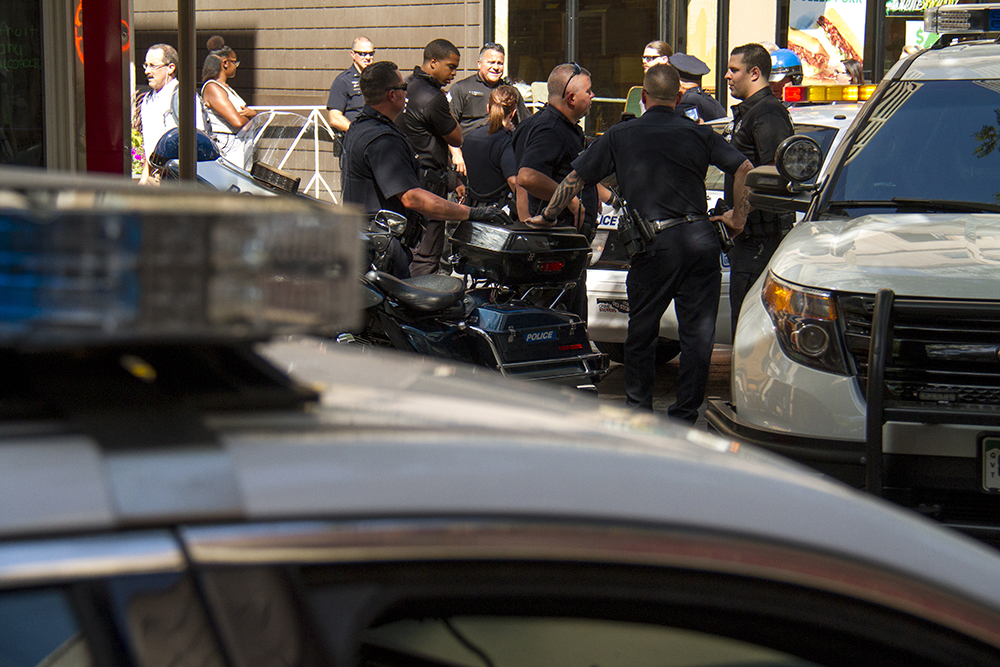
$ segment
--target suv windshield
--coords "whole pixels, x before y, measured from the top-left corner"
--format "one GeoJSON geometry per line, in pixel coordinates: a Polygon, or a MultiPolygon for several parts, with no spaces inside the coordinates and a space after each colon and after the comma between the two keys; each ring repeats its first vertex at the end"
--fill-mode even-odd
{"type": "Polygon", "coordinates": [[[968,204],[983,204],[985,209],[994,211],[1000,199],[1000,80],[905,81],[891,83],[857,134],[833,186],[829,200],[832,205],[848,203],[864,206],[882,202],[910,209],[921,204],[934,211],[933,202],[962,202],[969,211],[976,207],[968,204]]]}

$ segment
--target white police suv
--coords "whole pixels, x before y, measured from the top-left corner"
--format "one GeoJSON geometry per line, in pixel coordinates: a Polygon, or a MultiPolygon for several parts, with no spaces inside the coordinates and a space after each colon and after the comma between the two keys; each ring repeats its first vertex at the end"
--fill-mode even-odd
{"type": "Polygon", "coordinates": [[[707,419],[718,432],[762,445],[977,534],[993,534],[1000,521],[1000,273],[1000,179],[1000,5],[957,5],[927,10],[926,30],[943,34],[939,44],[897,63],[862,109],[833,156],[825,177],[814,187],[800,182],[819,168],[819,151],[804,138],[789,140],[775,167],[754,170],[748,177],[752,204],[766,210],[806,210],[805,219],[788,234],[744,304],[734,342],[731,403],[711,401],[707,419]]]}

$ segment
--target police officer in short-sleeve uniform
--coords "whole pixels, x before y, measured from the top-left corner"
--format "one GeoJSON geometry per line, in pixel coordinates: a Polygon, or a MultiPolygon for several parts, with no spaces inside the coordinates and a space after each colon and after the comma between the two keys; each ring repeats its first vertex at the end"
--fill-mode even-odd
{"type": "Polygon", "coordinates": [[[352,60],[352,65],[337,76],[331,86],[326,107],[328,111],[328,119],[333,129],[341,133],[346,132],[350,124],[360,112],[364,104],[360,89],[359,81],[361,73],[367,65],[373,61],[374,55],[374,47],[371,41],[365,37],[357,37],[352,44],[350,53],[352,60]]]}
{"type": "MultiPolygon", "coordinates": [[[[415,149],[420,166],[421,187],[441,197],[446,197],[449,189],[450,161],[449,146],[461,146],[463,132],[452,114],[442,87],[451,82],[458,68],[460,58],[457,48],[448,40],[436,39],[425,46],[423,64],[415,68],[408,83],[406,108],[396,121],[415,149]]],[[[445,222],[431,221],[426,227],[419,244],[415,247],[411,273],[416,276],[434,273],[438,270],[444,243],[445,222]]]]}
{"type": "MultiPolygon", "coordinates": [[[[730,58],[726,78],[733,96],[744,101],[732,107],[734,120],[729,141],[756,167],[774,163],[777,146],[794,132],[787,109],[773,94],[769,81],[771,62],[770,54],[759,44],[750,44],[734,49],[730,58]]],[[[735,336],[740,309],[750,289],[764,270],[777,247],[794,222],[794,216],[751,211],[743,232],[734,238],[735,245],[728,255],[730,262],[730,296],[732,331],[735,336]]],[[[733,180],[727,177],[725,184],[726,201],[734,205],[733,180]]]]}
{"type": "MultiPolygon", "coordinates": [[[[511,85],[503,76],[505,52],[502,45],[490,42],[484,45],[480,51],[477,73],[454,83],[449,90],[448,95],[452,112],[465,134],[488,123],[488,105],[490,94],[498,85],[511,85]]],[[[518,91],[518,104],[514,122],[516,126],[530,115],[518,91]]]]}
{"type": "MultiPolygon", "coordinates": [[[[577,123],[589,112],[593,96],[589,72],[574,62],[555,66],[548,79],[549,97],[546,106],[517,126],[513,135],[513,146],[518,169],[517,185],[527,191],[527,212],[519,210],[520,219],[525,219],[540,212],[548,200],[548,195],[572,169],[572,161],[584,150],[585,142],[583,132],[577,123]]],[[[584,206],[584,216],[579,229],[590,241],[594,238],[599,205],[596,187],[583,188],[578,201],[584,206]]],[[[568,309],[588,321],[585,269],[575,287],[565,298],[568,309]]],[[[575,226],[574,215],[565,210],[554,223],[566,226],[575,226]]]]}
{"type": "Polygon", "coordinates": [[[406,87],[395,64],[388,61],[372,64],[362,73],[360,84],[367,103],[346,132],[341,163],[341,183],[344,202],[361,205],[370,216],[380,209],[393,210],[418,224],[424,216],[433,220],[476,220],[499,224],[510,222],[494,209],[482,207],[474,208],[448,201],[422,188],[418,174],[419,167],[411,144],[395,122],[406,104],[406,87]]]}
{"type": "Polygon", "coordinates": [[[676,111],[694,120],[708,121],[726,117],[725,108],[715,98],[704,91],[701,87],[702,77],[710,72],[710,68],[698,58],[684,53],[675,53],[670,59],[670,64],[675,67],[680,78],[682,97],[676,108],[676,111]]]}
{"type": "MultiPolygon", "coordinates": [[[[549,217],[581,187],[598,183],[613,173],[632,210],[653,223],[657,231],[651,244],[632,258],[626,283],[630,311],[625,350],[625,388],[628,405],[652,410],[656,349],[660,319],[673,300],[677,314],[681,349],[680,370],[675,403],[668,408],[668,415],[693,423],[697,419],[707,386],[721,286],[719,237],[706,212],[705,177],[709,163],[736,177],[741,192],[750,163],[711,128],[697,124],[674,111],[680,94],[676,69],[663,63],[650,68],[644,77],[643,98],[646,110],[642,117],[614,125],[572,164],[573,172],[563,181],[545,212],[549,217]]],[[[742,213],[727,218],[738,229],[742,213]]],[[[544,219],[540,216],[528,222],[538,224],[544,219]]]]}

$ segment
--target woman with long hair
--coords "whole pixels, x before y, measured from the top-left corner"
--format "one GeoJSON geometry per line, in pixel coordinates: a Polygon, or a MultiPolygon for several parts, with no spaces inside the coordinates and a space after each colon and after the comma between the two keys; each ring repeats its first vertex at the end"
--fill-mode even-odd
{"type": "Polygon", "coordinates": [[[836,66],[835,73],[836,83],[841,84],[860,85],[864,84],[863,70],[861,62],[855,59],[847,59],[842,61],[836,66]]]}
{"type": "Polygon", "coordinates": [[[240,63],[234,51],[226,45],[221,37],[214,36],[208,40],[209,54],[205,60],[202,72],[203,85],[201,91],[202,99],[207,109],[211,127],[209,129],[223,156],[231,163],[247,169],[253,152],[247,150],[252,126],[251,121],[256,115],[256,111],[248,107],[242,97],[235,92],[226,82],[234,76],[240,63]]]}
{"type": "Polygon", "coordinates": [[[669,62],[669,57],[674,53],[672,47],[667,43],[661,40],[654,40],[646,45],[642,54],[644,72],[648,71],[650,67],[656,64],[665,64],[669,62]]]}
{"type": "MultiPolygon", "coordinates": [[[[517,191],[516,182],[517,171],[512,142],[513,118],[517,111],[519,96],[515,88],[502,84],[492,90],[488,103],[488,124],[474,129],[465,136],[462,147],[466,162],[468,182],[467,197],[470,206],[496,205],[502,207],[512,203],[511,196],[517,191]]],[[[516,206],[510,205],[508,209],[512,217],[516,217],[516,206]]]]}

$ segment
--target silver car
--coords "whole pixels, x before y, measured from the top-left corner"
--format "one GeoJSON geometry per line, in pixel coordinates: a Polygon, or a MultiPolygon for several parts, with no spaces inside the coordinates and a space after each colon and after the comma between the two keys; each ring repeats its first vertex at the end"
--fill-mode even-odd
{"type": "Polygon", "coordinates": [[[106,180],[9,178],[0,170],[1,233],[10,250],[0,264],[0,357],[4,365],[0,426],[0,665],[350,665],[402,667],[470,665],[996,665],[1000,642],[1000,555],[980,544],[752,447],[598,402],[580,393],[517,383],[428,358],[364,353],[288,332],[315,332],[349,314],[358,220],[298,198],[251,198],[162,186],[153,193],[106,180]]]}

